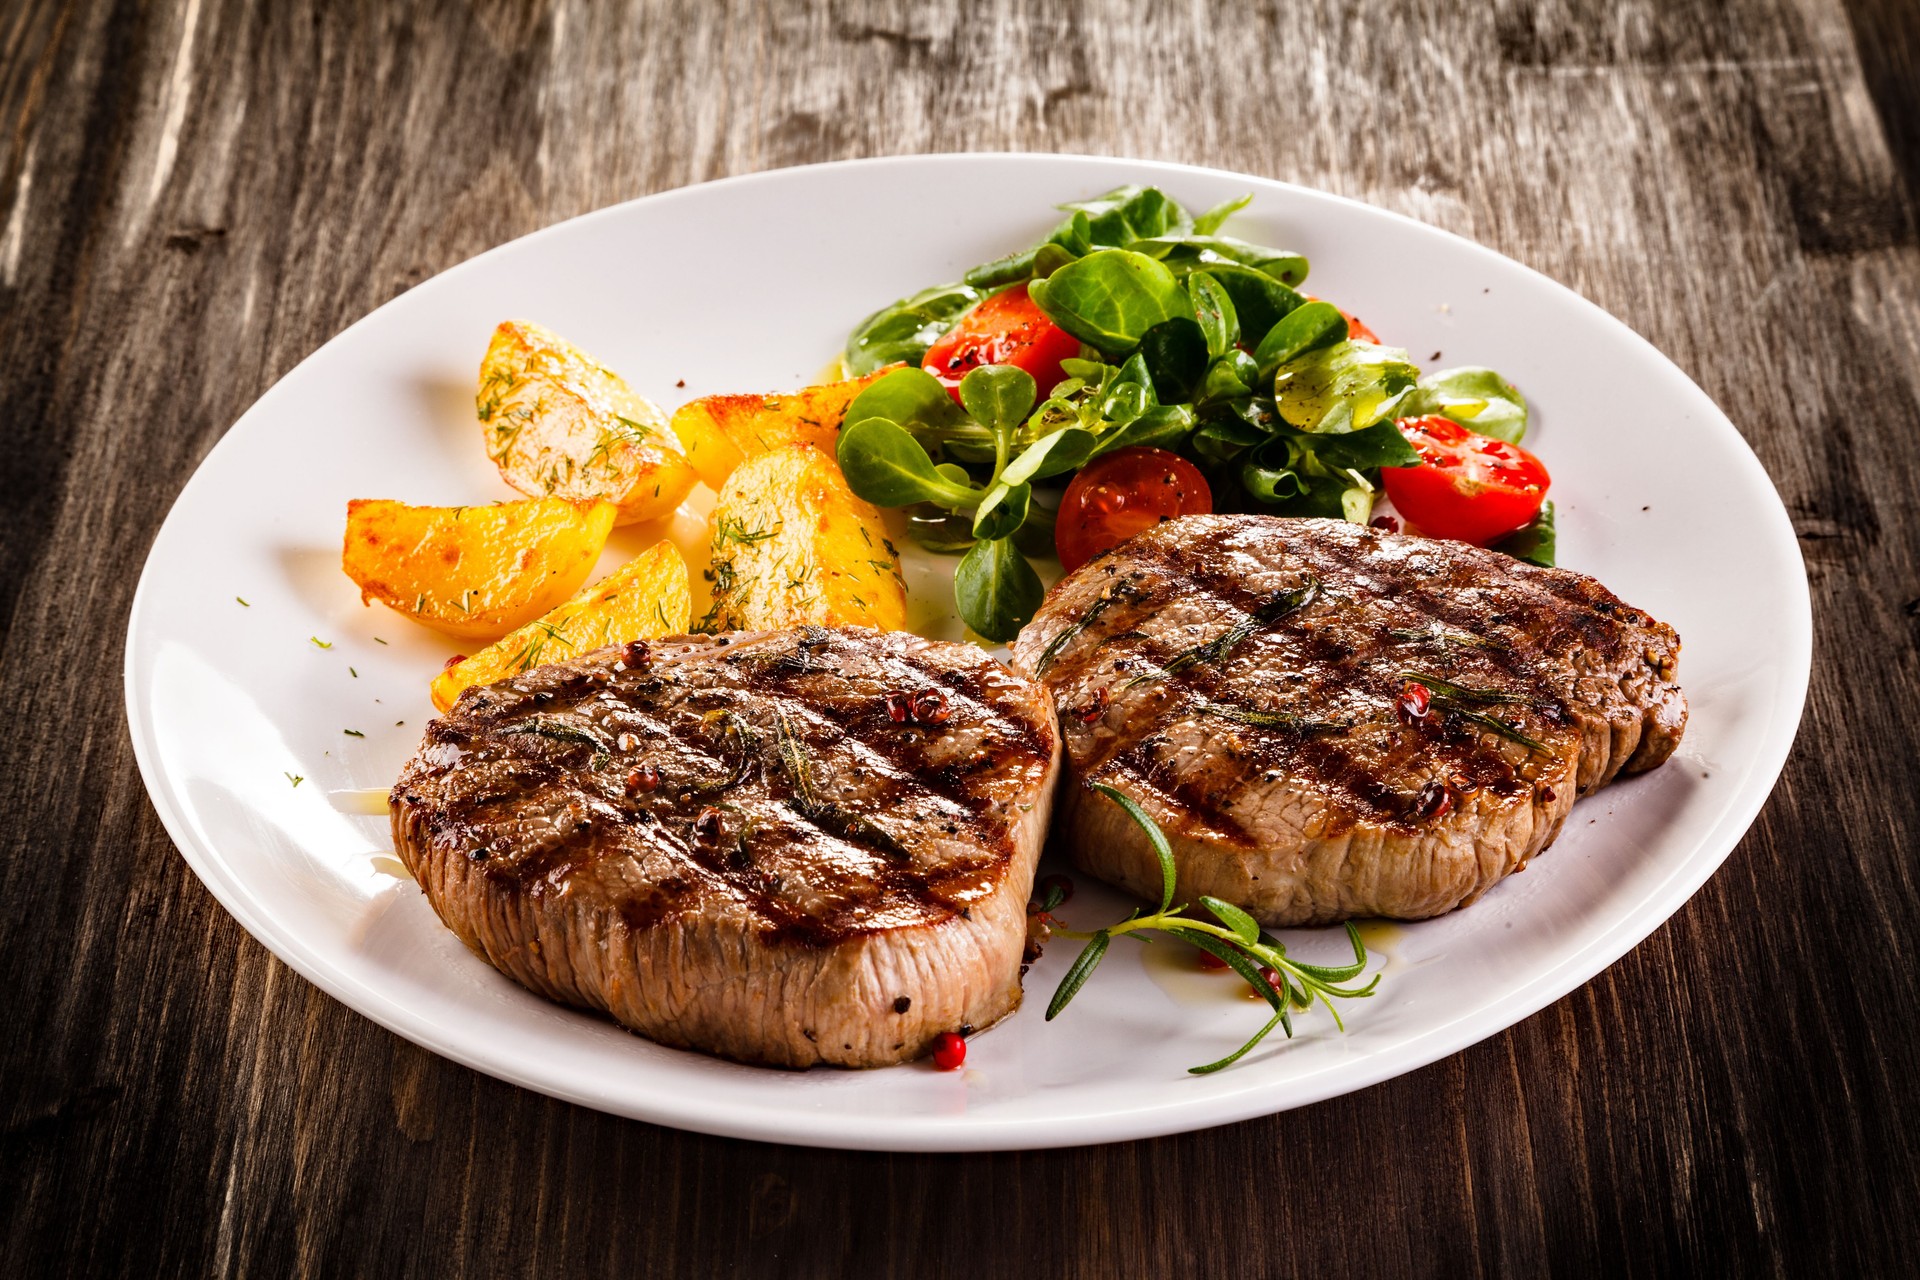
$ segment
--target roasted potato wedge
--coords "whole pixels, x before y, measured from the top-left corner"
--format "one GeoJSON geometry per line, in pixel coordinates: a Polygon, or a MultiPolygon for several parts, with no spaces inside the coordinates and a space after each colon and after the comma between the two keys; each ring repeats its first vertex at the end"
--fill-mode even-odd
{"type": "Polygon", "coordinates": [[[493,683],[540,665],[613,644],[686,632],[690,623],[691,603],[688,567],[676,547],[664,540],[630,561],[619,570],[575,595],[536,621],[514,631],[491,646],[443,670],[430,684],[433,703],[442,713],[450,710],[463,690],[472,685],[493,683]]]}
{"type": "Polygon", "coordinates": [[[618,526],[661,518],[681,503],[695,480],[662,411],[629,388],[625,381],[550,331],[528,322],[508,321],[497,328],[481,366],[476,403],[488,453],[509,485],[531,496],[555,496],[578,502],[604,500],[616,505],[618,526]]]}
{"type": "Polygon", "coordinates": [[[702,621],[702,630],[775,629],[808,624],[904,628],[906,618],[905,591],[895,548],[886,538],[878,510],[851,492],[833,456],[809,445],[788,445],[747,458],[727,478],[714,509],[710,576],[713,586],[713,609],[702,621]]]}
{"type": "Polygon", "coordinates": [[[743,459],[791,444],[808,444],[832,454],[836,445],[839,426],[852,400],[870,383],[891,370],[892,366],[864,377],[814,386],[791,393],[756,395],[715,395],[689,402],[674,413],[671,425],[689,463],[703,481],[718,492],[743,459]]]}
{"type": "Polygon", "coordinates": [[[416,507],[389,500],[350,500],[341,565],[360,588],[363,602],[379,601],[428,627],[462,639],[495,639],[542,616],[577,592],[598,558],[614,522],[616,507],[606,501],[581,506],[556,497],[473,507],[416,507]]]}

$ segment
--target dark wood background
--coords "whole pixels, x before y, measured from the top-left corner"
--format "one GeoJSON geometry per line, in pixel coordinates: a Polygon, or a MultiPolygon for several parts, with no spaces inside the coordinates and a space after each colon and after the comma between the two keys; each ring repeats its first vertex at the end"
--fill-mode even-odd
{"type": "Polygon", "coordinates": [[[326,4],[135,0],[76,7],[21,0],[0,6],[0,454],[0,931],[9,1025],[0,1043],[0,1274],[587,1273],[844,1275],[1453,1274],[1496,1272],[1894,1273],[1920,1249],[1920,965],[1914,945],[1920,780],[1920,7],[1911,0],[1450,0],[1129,6],[1021,0],[934,7],[889,0],[764,10],[756,4],[326,4]],[[1739,423],[1784,495],[1809,562],[1819,640],[1801,743],[1770,803],[1722,872],[1648,943],[1558,1005],[1445,1062],[1350,1097],[1266,1120],[1133,1145],[980,1157],[843,1155],[668,1132],[547,1100],[426,1055],[316,992],[248,938],[195,881],[150,810],[126,740],[119,672],[126,615],[141,560],[172,498],[228,425],[284,371],[354,319],[432,274],[496,243],[610,202],[722,175],[818,160],[930,149],[1063,149],[1215,164],[1348,193],[1470,235],[1580,289],[1671,353],[1739,423]]]}

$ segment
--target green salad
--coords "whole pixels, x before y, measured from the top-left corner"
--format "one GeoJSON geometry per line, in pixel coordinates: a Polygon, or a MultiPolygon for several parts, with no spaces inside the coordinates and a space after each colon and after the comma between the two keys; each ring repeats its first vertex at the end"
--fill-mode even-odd
{"type": "Polygon", "coordinates": [[[837,444],[838,461],[853,492],[881,506],[906,508],[909,530],[924,547],[958,555],[955,601],[966,624],[991,641],[1010,641],[1039,606],[1044,590],[1030,558],[1057,552],[1067,570],[1161,519],[1219,509],[1371,521],[1383,492],[1419,532],[1497,546],[1540,564],[1552,564],[1554,545],[1546,469],[1519,445],[1528,425],[1525,398],[1494,370],[1464,366],[1427,374],[1338,307],[1299,291],[1309,267],[1302,254],[1246,242],[1222,231],[1249,196],[1194,215],[1158,188],[1130,186],[1060,207],[1066,216],[1043,241],[879,309],[850,334],[842,359],[855,377],[900,364],[851,402],[837,444]]]}

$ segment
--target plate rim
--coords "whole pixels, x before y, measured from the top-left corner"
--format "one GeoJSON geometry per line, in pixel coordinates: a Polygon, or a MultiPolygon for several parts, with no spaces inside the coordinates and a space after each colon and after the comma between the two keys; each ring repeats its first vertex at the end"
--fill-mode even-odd
{"type": "Polygon", "coordinates": [[[1474,257],[1529,274],[1560,302],[1584,311],[1675,374],[1707,410],[1694,426],[1723,435],[1742,467],[1774,497],[1765,517],[1777,553],[1790,552],[1794,597],[1776,610],[1782,622],[1783,704],[1752,759],[1751,779],[1714,825],[1695,842],[1695,853],[1653,890],[1631,918],[1486,1004],[1354,1063],[1350,1073],[1323,1072],[1295,1083],[1285,1104],[1277,1107],[1253,1087],[1211,1098],[1173,1098],[1107,1116],[1098,1132],[1064,1135],[1031,1120],[924,1114],[891,1116],[883,1127],[850,1131],[837,1113],[815,1115],[802,1108],[717,1112],[711,1103],[680,1103],[671,1095],[649,1097],[647,1106],[524,1069],[424,1021],[383,991],[334,971],[296,932],[282,929],[256,909],[251,894],[181,806],[160,763],[134,647],[155,592],[156,557],[223,448],[299,371],[406,294],[390,298],[326,339],[261,392],[211,447],[175,497],[148,548],[129,611],[123,646],[122,678],[128,730],[141,780],[167,834],[196,877],[250,936],[320,990],[396,1035],[475,1071],[557,1098],[625,1117],[718,1136],[833,1149],[944,1152],[1045,1149],[1129,1141],[1215,1127],[1317,1103],[1411,1073],[1515,1026],[1602,973],[1673,917],[1726,861],[1770,798],[1796,741],[1810,684],[1812,655],[1811,593],[1803,555],[1778,488],[1729,417],[1684,369],[1623,320],[1537,269],[1455,232],[1361,200],[1275,178],[1209,166],[1102,154],[1025,152],[953,152],[867,157],[758,170],[635,196],[549,224],[457,262],[406,292],[422,290],[510,249],[645,202],[670,202],[715,188],[771,185],[798,175],[857,168],[1022,163],[1061,170],[1118,165],[1146,175],[1194,175],[1250,181],[1312,200],[1360,209],[1451,240],[1474,257]]]}

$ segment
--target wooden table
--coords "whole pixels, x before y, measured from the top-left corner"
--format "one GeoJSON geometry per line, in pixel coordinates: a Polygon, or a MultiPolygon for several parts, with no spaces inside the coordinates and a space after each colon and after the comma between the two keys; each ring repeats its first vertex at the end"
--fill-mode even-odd
{"type": "Polygon", "coordinates": [[[185,0],[73,7],[19,0],[0,11],[0,388],[12,444],[0,472],[0,703],[8,728],[0,786],[9,1032],[0,1051],[2,1274],[583,1273],[846,1275],[1433,1274],[1536,1271],[1893,1272],[1920,1249],[1920,1035],[1915,920],[1920,778],[1920,11],[1908,0],[1519,0],[1450,4],[972,5],[642,5],[627,13],[574,0],[349,6],[185,0]],[[127,610],[141,561],[171,500],[230,422],[295,362],[388,297],[489,246],[606,203],[728,174],[834,158],[935,149],[1061,149],[1217,164],[1352,195],[1472,236],[1577,288],[1672,354],[1733,416],[1787,499],[1813,578],[1819,654],[1799,748],[1761,818],[1721,872],[1664,929],[1589,985],[1503,1035],[1388,1085],[1271,1119],[1133,1145],[968,1158],[838,1154],[663,1131],[544,1099],[427,1055],[318,993],[243,934],[177,857],[136,779],[118,680],[127,610]]]}

